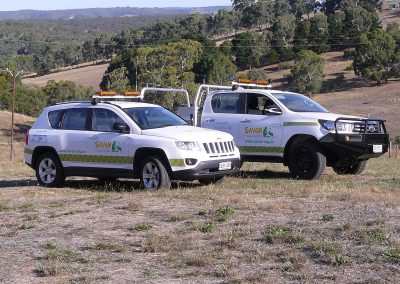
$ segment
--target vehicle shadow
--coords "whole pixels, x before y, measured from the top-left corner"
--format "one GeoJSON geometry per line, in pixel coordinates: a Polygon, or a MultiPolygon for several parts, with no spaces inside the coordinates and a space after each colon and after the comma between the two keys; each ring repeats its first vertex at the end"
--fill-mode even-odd
{"type": "MultiPolygon", "coordinates": [[[[67,179],[65,183],[64,188],[80,189],[84,190],[102,192],[125,192],[142,191],[146,191],[140,186],[140,182],[137,180],[120,180],[108,182],[100,181],[96,179],[81,179],[83,180],[75,179],[69,180],[67,179]]],[[[39,185],[36,179],[21,179],[19,180],[10,180],[0,181],[0,189],[14,189],[18,187],[38,187],[39,185]]],[[[201,184],[194,182],[172,182],[171,189],[176,190],[182,188],[189,189],[194,188],[192,189],[202,186],[201,184]]]]}
{"type": "Polygon", "coordinates": [[[246,179],[250,178],[251,179],[255,178],[258,179],[291,179],[292,177],[290,173],[284,172],[278,172],[267,170],[263,170],[259,171],[242,171],[233,177],[235,177],[241,179],[246,179]]]}
{"type": "Polygon", "coordinates": [[[0,189],[12,188],[17,187],[31,187],[38,186],[38,183],[36,179],[22,179],[18,180],[6,180],[0,181],[0,189]]]}

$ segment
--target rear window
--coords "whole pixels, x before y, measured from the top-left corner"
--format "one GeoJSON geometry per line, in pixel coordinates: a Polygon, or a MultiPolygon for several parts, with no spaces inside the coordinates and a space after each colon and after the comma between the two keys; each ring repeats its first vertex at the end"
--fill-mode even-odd
{"type": "Polygon", "coordinates": [[[61,125],[62,130],[63,129],[72,130],[85,130],[86,128],[86,122],[88,110],[87,108],[78,108],[76,109],[69,109],[65,111],[61,125]]]}
{"type": "Polygon", "coordinates": [[[54,111],[50,111],[48,114],[49,124],[50,122],[51,127],[55,129],[58,128],[59,128],[59,116],[61,112],[61,110],[56,110],[54,111]]]}

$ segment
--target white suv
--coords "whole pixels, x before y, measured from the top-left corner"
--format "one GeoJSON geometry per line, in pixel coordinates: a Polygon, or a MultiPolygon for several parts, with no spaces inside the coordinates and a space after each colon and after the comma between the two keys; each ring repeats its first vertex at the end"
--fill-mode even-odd
{"type": "Polygon", "coordinates": [[[198,180],[204,184],[220,181],[224,176],[238,172],[240,168],[240,154],[231,135],[223,132],[189,126],[185,121],[173,113],[157,105],[139,102],[105,101],[94,100],[86,102],[75,102],[63,103],[45,108],[27,135],[24,158],[26,163],[35,170],[38,182],[43,186],[61,186],[67,176],[83,176],[96,177],[103,180],[112,180],[118,178],[140,178],[143,187],[150,190],[170,187],[172,180],[198,180]]]}

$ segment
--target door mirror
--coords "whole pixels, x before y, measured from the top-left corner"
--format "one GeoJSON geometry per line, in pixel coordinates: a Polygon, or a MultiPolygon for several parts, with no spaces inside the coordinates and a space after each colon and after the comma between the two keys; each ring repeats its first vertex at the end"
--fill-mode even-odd
{"type": "Polygon", "coordinates": [[[117,132],[125,133],[129,130],[127,125],[124,123],[119,122],[115,122],[113,125],[113,130],[115,130],[117,132]]]}
{"type": "Polygon", "coordinates": [[[264,113],[267,115],[281,115],[282,113],[282,112],[279,108],[275,107],[268,107],[264,109],[264,113]]]}

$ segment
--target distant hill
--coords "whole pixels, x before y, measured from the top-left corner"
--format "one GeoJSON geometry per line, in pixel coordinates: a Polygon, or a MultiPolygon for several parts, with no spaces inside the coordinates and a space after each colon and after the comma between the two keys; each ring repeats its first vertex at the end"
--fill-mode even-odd
{"type": "Polygon", "coordinates": [[[198,12],[204,14],[216,12],[221,9],[228,8],[232,8],[225,6],[213,6],[211,7],[178,8],[141,8],[127,7],[105,8],[72,9],[64,10],[50,10],[46,11],[42,10],[31,10],[9,11],[0,11],[0,20],[55,20],[62,19],[66,20],[94,18],[99,17],[126,17],[164,15],[184,15],[198,12]]]}

